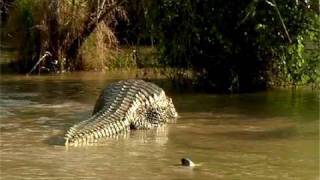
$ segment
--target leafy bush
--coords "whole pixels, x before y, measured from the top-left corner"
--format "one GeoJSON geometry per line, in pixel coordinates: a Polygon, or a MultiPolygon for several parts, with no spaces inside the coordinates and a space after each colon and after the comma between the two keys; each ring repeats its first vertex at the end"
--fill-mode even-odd
{"type": "Polygon", "coordinates": [[[149,17],[153,22],[153,33],[158,41],[158,50],[160,54],[160,60],[163,65],[178,68],[178,74],[181,70],[193,69],[193,79],[198,86],[211,91],[228,92],[245,92],[267,88],[272,83],[274,78],[282,78],[284,74],[293,85],[299,82],[315,82],[317,76],[314,64],[320,63],[318,54],[315,59],[306,60],[304,52],[304,38],[311,35],[310,30],[315,29],[319,32],[314,23],[317,6],[316,2],[284,0],[276,2],[272,0],[246,0],[228,1],[218,0],[214,1],[206,0],[187,1],[183,0],[159,0],[152,4],[147,12],[149,17]]]}
{"type": "Polygon", "coordinates": [[[319,30],[313,29],[312,27],[316,28],[319,27],[320,21],[319,15],[315,14],[314,15],[311,20],[312,25],[310,29],[305,29],[301,34],[297,36],[295,43],[289,45],[284,47],[284,54],[279,58],[280,60],[276,62],[279,68],[279,72],[278,77],[281,81],[277,83],[288,83],[294,86],[301,85],[310,84],[314,87],[319,88],[320,78],[320,56],[319,49],[320,51],[319,36],[319,30]]]}

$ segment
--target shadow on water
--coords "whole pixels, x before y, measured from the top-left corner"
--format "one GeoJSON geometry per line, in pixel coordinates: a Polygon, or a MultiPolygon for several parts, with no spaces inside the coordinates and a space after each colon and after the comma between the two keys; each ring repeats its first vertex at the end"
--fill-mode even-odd
{"type": "Polygon", "coordinates": [[[55,135],[43,141],[43,143],[50,145],[59,146],[64,146],[65,144],[64,134],[58,134],[60,135],[55,135]]]}

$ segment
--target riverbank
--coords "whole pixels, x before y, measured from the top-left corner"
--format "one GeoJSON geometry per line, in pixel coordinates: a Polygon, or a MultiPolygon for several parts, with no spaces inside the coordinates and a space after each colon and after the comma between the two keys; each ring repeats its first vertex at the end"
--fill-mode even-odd
{"type": "MultiPolygon", "coordinates": [[[[70,72],[66,71],[62,72],[57,72],[39,71],[39,67],[43,65],[40,63],[37,70],[33,71],[33,75],[49,76],[53,75],[64,76],[64,74],[89,74],[93,72],[100,75],[121,72],[132,74],[134,78],[151,79],[154,77],[171,79],[173,84],[178,91],[204,92],[223,93],[233,93],[240,92],[233,88],[232,86],[228,92],[224,91],[222,92],[209,89],[202,84],[208,84],[205,82],[199,82],[199,80],[195,78],[197,76],[191,69],[187,70],[164,67],[160,63],[156,49],[150,46],[122,46],[116,49],[109,51],[109,54],[105,54],[104,57],[96,55],[90,49],[96,47],[85,43],[84,46],[86,50],[82,50],[81,66],[78,70],[70,72]]],[[[14,69],[17,66],[16,57],[18,55],[16,49],[11,45],[2,43],[0,47],[0,75],[11,74],[15,74],[18,72],[14,69]]],[[[320,85],[317,83],[302,83],[294,84],[287,79],[274,76],[271,78],[264,89],[255,90],[258,91],[272,89],[289,89],[293,88],[304,89],[320,89],[320,85]]],[[[26,73],[21,74],[25,75],[26,73]]]]}
{"type": "MultiPolygon", "coordinates": [[[[107,51],[103,53],[97,53],[94,46],[90,42],[84,44],[84,46],[81,50],[81,55],[78,61],[77,68],[72,71],[85,71],[92,72],[90,71],[103,72],[119,69],[158,68],[160,64],[157,59],[157,54],[155,48],[148,46],[122,46],[118,48],[105,50],[107,51]]],[[[20,67],[22,62],[16,61],[18,54],[13,45],[0,43],[0,74],[12,74],[24,72],[30,72],[31,69],[19,70],[19,65],[20,67]]],[[[40,62],[33,74],[39,74],[54,73],[56,72],[44,71],[38,70],[42,68],[45,69],[45,59],[44,62],[40,62]]],[[[68,71],[66,68],[64,71],[68,71]]]]}

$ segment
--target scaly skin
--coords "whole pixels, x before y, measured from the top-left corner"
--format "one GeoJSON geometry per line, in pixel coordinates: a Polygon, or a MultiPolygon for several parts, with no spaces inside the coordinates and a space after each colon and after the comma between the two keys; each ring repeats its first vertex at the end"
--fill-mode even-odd
{"type": "Polygon", "coordinates": [[[65,136],[66,141],[65,144],[70,145],[84,144],[92,142],[100,138],[113,136],[122,132],[128,131],[131,129],[148,129],[160,126],[169,120],[177,118],[177,113],[172,102],[171,98],[167,97],[162,89],[155,84],[141,80],[125,80],[110,84],[102,92],[96,103],[92,116],[88,119],[81,122],[71,127],[65,136]]]}

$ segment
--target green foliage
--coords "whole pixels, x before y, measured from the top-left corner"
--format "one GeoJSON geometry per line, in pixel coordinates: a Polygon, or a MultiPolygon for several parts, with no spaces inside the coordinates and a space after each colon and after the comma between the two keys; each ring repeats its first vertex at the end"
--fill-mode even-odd
{"type": "Polygon", "coordinates": [[[319,51],[320,47],[319,40],[319,29],[314,29],[319,27],[320,20],[319,15],[313,14],[310,19],[311,20],[310,29],[307,28],[298,35],[295,42],[287,46],[283,46],[283,52],[279,59],[276,63],[278,67],[278,84],[284,84],[289,83],[294,86],[310,84],[314,87],[319,87],[320,79],[320,55],[319,51]]]}
{"type": "Polygon", "coordinates": [[[161,0],[153,2],[148,11],[148,16],[153,22],[153,35],[157,38],[161,64],[181,69],[194,69],[194,79],[197,85],[208,90],[224,92],[239,92],[265,89],[274,77],[279,78],[285,75],[292,84],[312,82],[318,80],[314,64],[319,63],[319,59],[305,58],[304,41],[307,31],[313,28],[318,29],[313,25],[316,4],[311,4],[317,2],[293,1],[289,0],[279,1],[257,0],[249,0],[227,1],[219,0],[215,1],[205,0],[190,1],[180,0],[161,0]]]}

